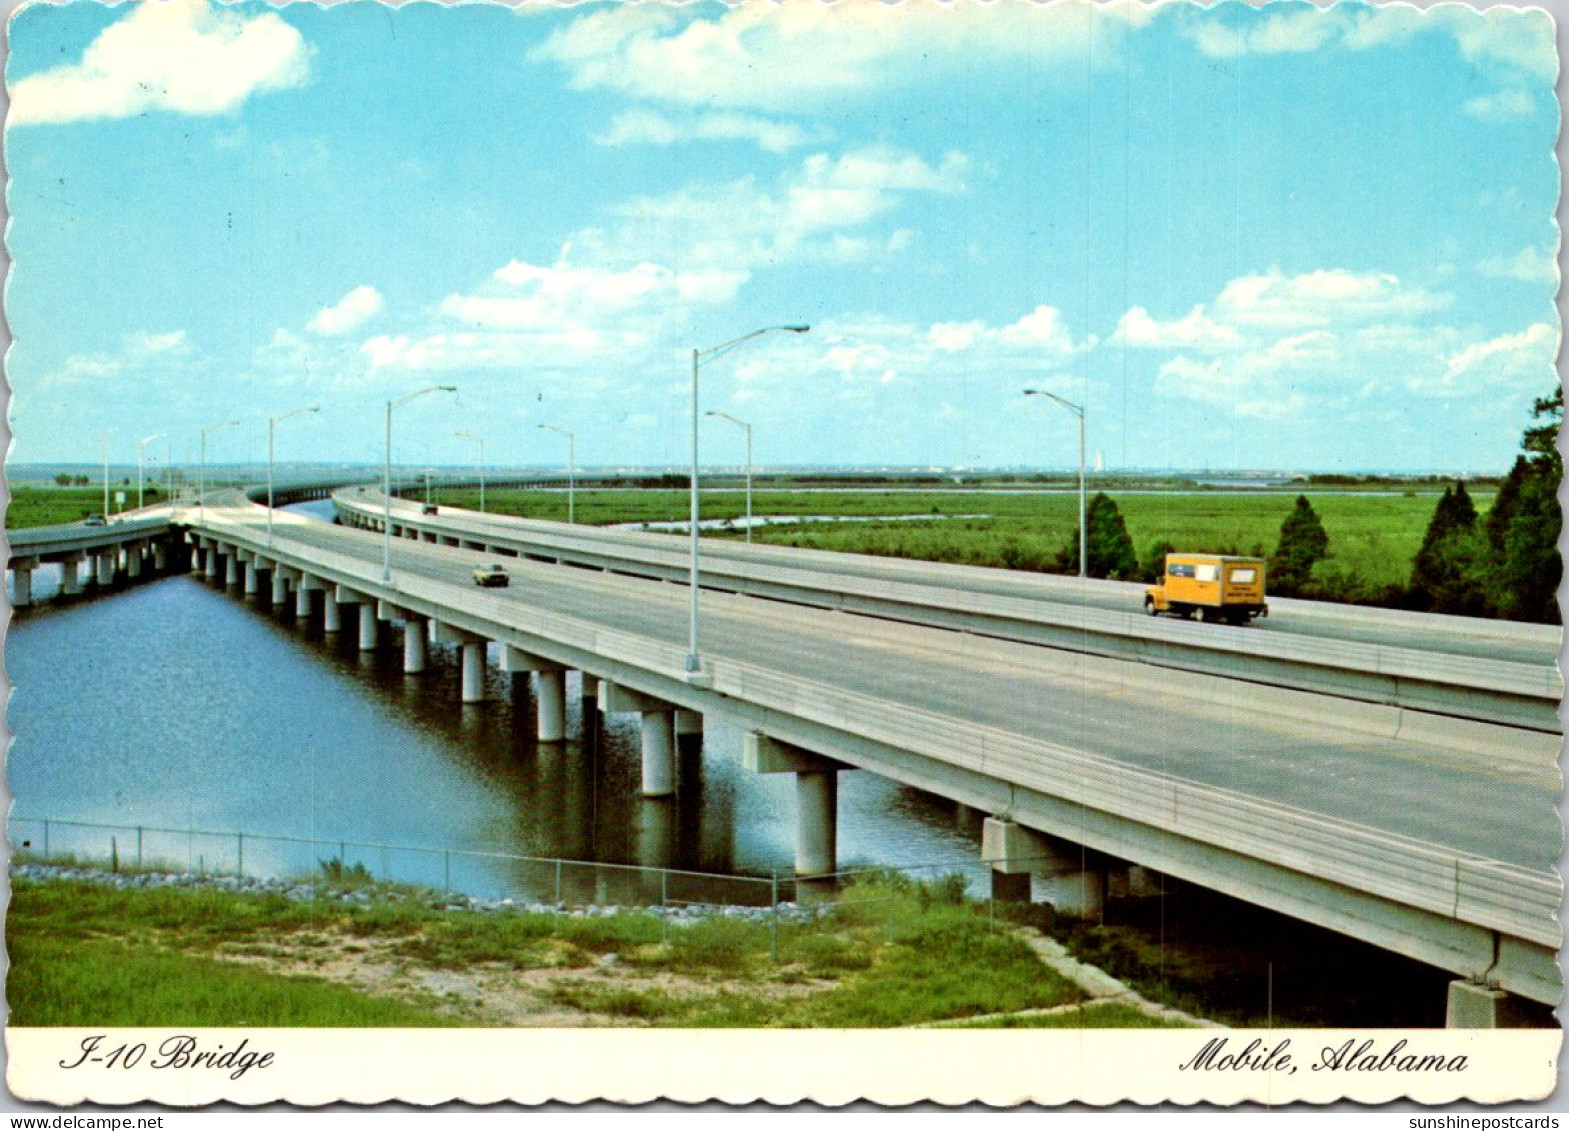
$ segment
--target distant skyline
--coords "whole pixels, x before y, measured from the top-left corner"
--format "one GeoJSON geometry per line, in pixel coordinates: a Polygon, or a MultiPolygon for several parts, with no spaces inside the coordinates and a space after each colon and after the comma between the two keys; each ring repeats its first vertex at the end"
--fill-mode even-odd
{"type": "MultiPolygon", "coordinates": [[[[395,459],[408,466],[473,464],[477,431],[491,466],[565,463],[565,442],[539,425],[572,429],[581,466],[680,467],[687,459],[691,354],[766,325],[810,322],[811,333],[766,335],[703,368],[703,405],[753,422],[760,466],[1071,467],[1078,445],[1071,414],[1020,390],[1038,386],[1087,407],[1089,461],[1127,470],[1506,471],[1535,399],[1557,381],[1557,50],[1545,11],[1384,6],[979,4],[666,6],[215,5],[166,0],[130,6],[34,5],[13,17],[7,74],[13,463],[98,463],[106,429],[112,465],[135,467],[137,440],[166,434],[178,464],[208,426],[210,464],[264,463],[268,417],[320,404],[277,427],[279,461],[380,464],[385,401],[436,383],[460,387],[398,409],[395,459]]],[[[733,467],[743,459],[740,429],[704,420],[704,464],[733,467]]]]}

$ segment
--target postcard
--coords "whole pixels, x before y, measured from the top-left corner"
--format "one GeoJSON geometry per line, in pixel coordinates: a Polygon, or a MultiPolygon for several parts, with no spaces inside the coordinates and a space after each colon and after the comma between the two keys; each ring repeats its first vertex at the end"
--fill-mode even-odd
{"type": "Polygon", "coordinates": [[[6,62],[8,875],[7,1088],[18,1105],[647,1102],[1543,1105],[1558,1086],[1562,821],[1558,26],[1547,8],[1510,5],[872,2],[339,4],[67,0],[12,9],[6,62]]]}

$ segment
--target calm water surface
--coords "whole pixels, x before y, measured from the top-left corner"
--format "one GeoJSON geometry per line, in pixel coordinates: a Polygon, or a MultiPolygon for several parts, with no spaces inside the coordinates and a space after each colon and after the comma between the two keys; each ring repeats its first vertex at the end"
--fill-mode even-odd
{"type": "MultiPolygon", "coordinates": [[[[553,746],[533,742],[533,706],[526,684],[491,668],[485,704],[460,705],[456,649],[432,647],[430,671],[406,677],[396,634],[375,654],[357,652],[357,633],[323,634],[318,616],[308,625],[230,590],[190,575],[158,579],[102,597],[30,609],[12,622],[7,640],[13,845],[40,848],[41,825],[18,818],[52,818],[51,849],[106,855],[110,833],[61,825],[62,819],[121,826],[113,846],[123,861],[139,850],[149,859],[221,869],[288,875],[335,856],[366,864],[375,874],[440,883],[478,894],[546,895],[556,878],[547,870],[506,861],[443,856],[446,849],[664,866],[708,872],[756,874],[791,870],[796,812],[793,775],[752,775],[739,766],[741,730],[712,716],[702,746],[684,749],[676,799],[641,799],[636,716],[616,716],[584,740],[576,677],[568,678],[571,741],[553,746]],[[154,828],[249,833],[249,839],[149,832],[154,828]],[[415,854],[365,845],[407,845],[434,850],[415,854]],[[300,838],[299,845],[267,841],[264,836],[300,838]]],[[[956,827],[953,805],[861,771],[840,775],[840,865],[943,863],[970,876],[975,890],[984,882],[975,836],[956,827]]],[[[35,571],[35,595],[46,599],[59,584],[57,567],[35,571]]],[[[605,882],[605,872],[567,869],[566,887],[605,882]]],[[[294,508],[321,517],[330,503],[294,508]]]]}

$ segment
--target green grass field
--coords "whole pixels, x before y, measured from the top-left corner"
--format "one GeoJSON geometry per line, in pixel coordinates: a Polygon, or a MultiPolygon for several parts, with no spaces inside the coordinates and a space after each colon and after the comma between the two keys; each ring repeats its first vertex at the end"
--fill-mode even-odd
{"type": "MultiPolygon", "coordinates": [[[[115,1025],[404,1026],[501,1024],[483,1001],[454,1004],[417,987],[423,972],[444,971],[489,979],[499,993],[526,972],[543,1007],[569,1009],[606,1023],[723,1027],[891,1027],[1050,1009],[1083,1001],[1082,991],[1044,966],[1011,925],[990,920],[983,905],[963,900],[952,883],[921,884],[878,874],[848,887],[832,914],[817,920],[781,923],[776,938],[765,920],[717,917],[675,925],[638,911],[582,917],[553,914],[444,911],[415,899],[358,906],[208,890],[123,890],[82,882],[15,879],[7,928],[12,964],[7,985],[13,1026],[115,1025]],[[387,992],[369,993],[309,972],[366,950],[400,974],[387,992]],[[289,975],[266,969],[267,961],[290,958],[289,975]]],[[[1156,1019],[1090,1011],[1019,1020],[1018,1024],[1163,1025],[1156,1019]]]]}
{"type": "MultiPolygon", "coordinates": [[[[14,486],[6,513],[6,529],[15,530],[80,521],[92,514],[104,513],[103,487],[66,487],[62,488],[14,486]]],[[[127,507],[134,508],[137,496],[135,485],[111,484],[111,514],[115,513],[113,491],[123,491],[127,499],[127,507]]],[[[149,484],[143,490],[147,506],[164,500],[162,490],[149,484]]]]}
{"type": "MultiPolygon", "coordinates": [[[[797,524],[754,530],[754,540],[810,548],[1017,569],[1050,570],[1055,555],[1077,537],[1077,494],[1011,494],[959,491],[913,491],[802,492],[763,490],[754,495],[755,515],[889,517],[890,521],[797,524]],[[983,515],[987,517],[931,519],[935,515],[983,515]]],[[[1329,535],[1329,556],[1314,572],[1321,584],[1353,599],[1406,583],[1439,494],[1425,489],[1408,493],[1317,493],[1309,496],[1329,535]]],[[[1159,539],[1194,552],[1272,553],[1297,493],[1254,494],[1219,492],[1113,494],[1141,559],[1159,539]]],[[[682,491],[581,490],[575,496],[576,521],[587,524],[684,521],[690,502],[682,491]]],[[[487,509],[494,513],[565,521],[566,494],[554,491],[488,490],[487,509]]],[[[736,491],[716,491],[703,495],[704,519],[730,519],[745,515],[744,494],[736,491]]],[[[436,495],[440,503],[478,510],[478,490],[446,488],[436,495]]],[[[1484,516],[1493,493],[1477,489],[1472,499],[1484,516]]]]}

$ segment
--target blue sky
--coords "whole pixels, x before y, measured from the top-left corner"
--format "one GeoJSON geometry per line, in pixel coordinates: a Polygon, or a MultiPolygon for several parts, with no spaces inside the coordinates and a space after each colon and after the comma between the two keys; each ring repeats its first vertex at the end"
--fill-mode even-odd
{"type": "MultiPolygon", "coordinates": [[[[1542,11],[1465,8],[1131,5],[781,3],[549,7],[164,3],[36,5],[13,16],[7,73],[13,461],[95,461],[106,428],[113,460],[134,461],[138,439],[166,433],[179,461],[208,425],[214,462],[265,459],[266,419],[307,403],[321,406],[278,427],[279,459],[381,461],[384,401],[436,383],[460,387],[399,408],[397,458],[416,464],[472,461],[478,432],[493,465],[559,462],[565,443],[538,425],[571,428],[587,466],[682,464],[687,459],[690,353],[771,324],[811,323],[810,334],[762,336],[703,368],[703,405],[753,422],[759,463],[1065,467],[1077,459],[1071,415],[1020,390],[1035,386],[1087,405],[1090,448],[1108,468],[1506,470],[1535,397],[1557,380],[1557,59],[1552,22],[1542,11]]],[[[738,463],[740,430],[705,420],[704,462],[738,463]]]]}

